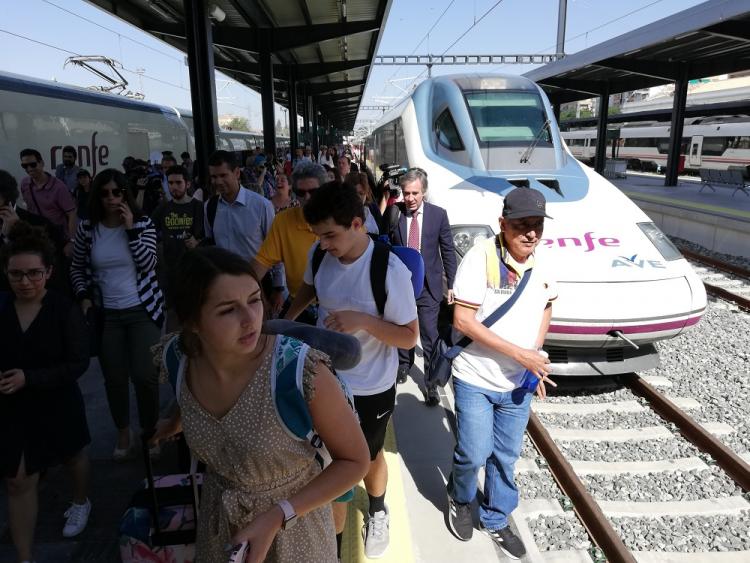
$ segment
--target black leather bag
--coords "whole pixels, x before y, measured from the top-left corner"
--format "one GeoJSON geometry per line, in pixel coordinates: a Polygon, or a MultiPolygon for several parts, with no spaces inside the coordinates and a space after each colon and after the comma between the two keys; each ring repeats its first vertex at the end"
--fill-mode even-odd
{"type": "MultiPolygon", "coordinates": [[[[429,361],[429,368],[427,374],[427,385],[444,387],[450,379],[452,370],[452,362],[461,352],[467,346],[472,342],[471,338],[465,336],[454,345],[451,338],[441,336],[436,343],[429,361]]],[[[522,293],[531,275],[531,268],[525,272],[519,285],[512,296],[482,322],[483,325],[489,328],[510,310],[522,293]]]]}

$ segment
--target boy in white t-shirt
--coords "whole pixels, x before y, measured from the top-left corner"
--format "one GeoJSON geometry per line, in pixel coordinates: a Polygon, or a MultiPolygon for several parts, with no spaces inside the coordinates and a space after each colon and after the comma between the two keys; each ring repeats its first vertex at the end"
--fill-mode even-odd
{"type": "MultiPolygon", "coordinates": [[[[389,252],[385,284],[386,298],[383,315],[379,314],[371,283],[370,270],[375,244],[362,228],[364,221],[364,208],[355,188],[333,182],[316,189],[304,208],[305,219],[319,238],[319,246],[325,253],[314,275],[312,263],[318,244],[311,248],[303,282],[285,318],[294,319],[317,296],[319,303],[318,326],[354,335],[362,345],[362,359],[354,369],[337,372],[352,391],[361,426],[370,450],[371,466],[364,480],[370,503],[365,535],[365,554],[370,558],[381,557],[389,543],[389,516],[384,501],[387,482],[387,465],[382,451],[388,422],[395,406],[395,385],[398,367],[398,348],[410,348],[416,345],[418,334],[417,310],[411,283],[411,273],[398,257],[389,252]]],[[[339,552],[348,504],[335,502],[333,507],[339,552]]]]}

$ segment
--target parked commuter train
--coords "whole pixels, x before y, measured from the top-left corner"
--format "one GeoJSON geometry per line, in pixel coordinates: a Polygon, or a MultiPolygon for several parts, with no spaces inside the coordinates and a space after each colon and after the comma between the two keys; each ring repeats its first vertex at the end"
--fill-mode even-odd
{"type": "MultiPolygon", "coordinates": [[[[696,173],[701,168],[725,170],[733,168],[750,169],[750,117],[719,116],[702,118],[689,118],[685,120],[681,145],[681,168],[688,173],[696,173]]],[[[630,124],[613,129],[610,125],[607,154],[608,159],[613,157],[612,146],[615,142],[614,157],[627,160],[630,168],[641,170],[655,170],[666,167],[671,124],[662,122],[630,124]]],[[[586,163],[592,163],[596,152],[597,128],[581,128],[560,133],[573,155],[586,163]]]]}
{"type": "MultiPolygon", "coordinates": [[[[171,150],[177,158],[185,150],[195,157],[193,121],[191,112],[83,89],[6,73],[0,73],[0,167],[19,177],[26,176],[20,165],[19,152],[24,148],[35,148],[40,151],[48,169],[53,170],[62,158],[62,147],[69,145],[76,147],[78,153],[77,164],[93,173],[109,167],[120,168],[123,159],[128,156],[146,160],[160,159],[162,150],[171,150]]],[[[262,135],[236,131],[220,131],[217,148],[240,152],[264,145],[262,135]]],[[[288,146],[288,137],[277,137],[278,146],[288,146]]]]}
{"type": "Polygon", "coordinates": [[[557,278],[559,294],[545,345],[553,364],[552,372],[559,375],[591,375],[623,373],[655,367],[659,359],[654,342],[676,336],[699,321],[706,307],[706,294],[701,281],[671,242],[636,205],[604,178],[575,159],[561,137],[551,106],[542,89],[524,77],[505,75],[453,75],[427,79],[414,92],[385,115],[366,142],[367,158],[373,169],[381,164],[392,163],[423,168],[429,176],[428,200],[448,210],[455,248],[460,257],[478,240],[497,234],[504,196],[516,186],[529,186],[541,191],[548,201],[547,213],[555,219],[546,221],[543,241],[536,252],[557,278]]]}

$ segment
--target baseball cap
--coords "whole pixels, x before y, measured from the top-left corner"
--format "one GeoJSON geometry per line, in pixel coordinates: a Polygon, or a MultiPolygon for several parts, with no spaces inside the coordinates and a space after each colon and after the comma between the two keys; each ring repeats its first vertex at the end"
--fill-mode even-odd
{"type": "Polygon", "coordinates": [[[502,217],[508,219],[515,219],[528,217],[541,216],[553,219],[546,212],[546,201],[544,195],[539,191],[532,188],[519,187],[509,192],[505,198],[502,217]]]}

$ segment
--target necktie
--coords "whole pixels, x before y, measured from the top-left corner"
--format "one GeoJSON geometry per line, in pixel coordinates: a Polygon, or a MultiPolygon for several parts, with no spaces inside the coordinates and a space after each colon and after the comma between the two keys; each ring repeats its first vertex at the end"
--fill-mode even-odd
{"type": "Polygon", "coordinates": [[[407,246],[412,249],[419,250],[420,235],[418,219],[419,211],[413,212],[408,235],[408,239],[407,246]]]}

